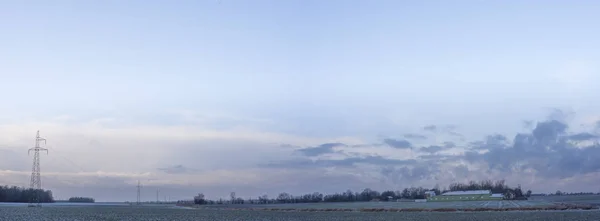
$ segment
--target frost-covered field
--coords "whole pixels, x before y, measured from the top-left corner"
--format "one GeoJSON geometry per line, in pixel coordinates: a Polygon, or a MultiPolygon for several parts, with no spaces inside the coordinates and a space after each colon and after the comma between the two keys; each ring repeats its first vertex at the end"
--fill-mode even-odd
{"type": "Polygon", "coordinates": [[[510,208],[537,207],[550,206],[555,205],[551,202],[545,201],[461,201],[456,201],[454,202],[428,202],[424,203],[408,202],[360,202],[338,203],[312,203],[290,204],[245,204],[223,205],[216,205],[202,206],[206,208],[279,208],[286,209],[284,208],[307,209],[326,209],[330,208],[341,209],[381,208],[423,208],[427,209],[444,208],[510,208]]]}
{"type": "Polygon", "coordinates": [[[599,205],[600,205],[600,195],[564,195],[560,196],[534,196],[529,199],[539,201],[554,202],[578,203],[586,204],[599,205]]]}
{"type": "Polygon", "coordinates": [[[115,220],[132,221],[136,220],[153,221],[171,220],[175,221],[182,220],[229,221],[313,221],[354,221],[403,220],[435,221],[440,220],[484,220],[489,221],[512,220],[547,221],[558,220],[574,220],[583,221],[600,220],[600,211],[549,211],[527,212],[459,212],[451,213],[429,212],[410,212],[404,213],[394,212],[372,213],[350,212],[291,212],[269,211],[236,211],[189,209],[178,209],[163,207],[101,207],[87,206],[89,207],[51,207],[37,208],[15,207],[0,207],[0,220],[22,221],[39,220],[60,221],[89,220],[115,220]]]}

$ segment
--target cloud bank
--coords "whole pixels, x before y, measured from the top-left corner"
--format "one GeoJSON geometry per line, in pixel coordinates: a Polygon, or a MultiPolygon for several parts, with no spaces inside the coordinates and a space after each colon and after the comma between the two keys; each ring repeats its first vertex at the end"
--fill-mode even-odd
{"type": "Polygon", "coordinates": [[[53,190],[58,198],[67,198],[72,195],[94,196],[101,201],[123,201],[135,199],[135,185],[139,179],[144,184],[145,200],[154,200],[156,191],[173,199],[184,199],[201,191],[211,198],[226,197],[232,190],[242,197],[253,197],[264,194],[273,195],[283,191],[297,193],[318,191],[325,192],[343,191],[347,189],[359,190],[363,188],[392,189],[413,186],[432,187],[437,184],[444,186],[453,182],[484,179],[504,179],[514,186],[518,184],[538,192],[569,191],[587,190],[595,191],[593,183],[599,181],[600,162],[596,158],[600,153],[598,122],[592,122],[589,131],[578,131],[570,127],[565,117],[555,112],[548,119],[532,122],[531,129],[513,134],[492,133],[480,139],[465,140],[443,135],[452,132],[460,134],[457,127],[430,125],[421,127],[432,134],[420,136],[398,133],[398,137],[386,137],[367,142],[348,137],[328,138],[299,137],[286,134],[239,128],[223,130],[207,129],[200,125],[152,126],[134,127],[126,126],[114,127],[97,120],[84,123],[66,123],[62,121],[0,125],[1,148],[0,177],[8,185],[27,186],[31,158],[26,152],[33,140],[32,131],[42,127],[42,135],[47,137],[50,153],[42,156],[43,186],[53,190]],[[438,135],[452,140],[437,139],[438,135]]]}

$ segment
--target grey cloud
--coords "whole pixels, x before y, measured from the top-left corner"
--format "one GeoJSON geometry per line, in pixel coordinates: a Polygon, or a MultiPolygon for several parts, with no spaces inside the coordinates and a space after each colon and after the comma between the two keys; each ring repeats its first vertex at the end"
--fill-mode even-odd
{"type": "Polygon", "coordinates": [[[445,150],[455,147],[457,146],[452,142],[447,141],[446,143],[445,141],[443,146],[435,145],[424,147],[419,148],[420,151],[425,152],[432,154],[445,150]]]}
{"type": "Polygon", "coordinates": [[[571,116],[575,114],[573,111],[567,111],[555,108],[551,110],[551,112],[548,117],[548,121],[555,121],[564,122],[571,116]]]}
{"type": "Polygon", "coordinates": [[[287,148],[297,148],[299,147],[294,145],[288,144],[281,144],[280,147],[287,148]]]}
{"type": "Polygon", "coordinates": [[[443,143],[444,147],[447,148],[452,148],[456,147],[456,144],[455,143],[450,141],[447,141],[443,143]]]}
{"type": "Polygon", "coordinates": [[[378,147],[384,145],[379,143],[375,143],[373,144],[361,144],[351,145],[351,147],[378,147]]]}
{"type": "Polygon", "coordinates": [[[419,149],[421,151],[431,153],[435,153],[443,150],[447,148],[445,148],[441,146],[433,145],[431,146],[423,147],[419,149]]]}
{"type": "Polygon", "coordinates": [[[535,122],[530,120],[526,120],[524,121],[523,122],[523,126],[527,129],[531,129],[533,127],[534,123],[535,122]]]}
{"type": "MultiPolygon", "coordinates": [[[[594,144],[581,148],[568,141],[578,141],[596,139],[598,135],[586,132],[578,133],[568,133],[569,126],[563,121],[567,116],[562,112],[555,112],[548,120],[534,123],[530,121],[532,126],[529,132],[519,133],[509,136],[502,134],[491,134],[478,141],[466,142],[469,149],[463,154],[454,155],[448,154],[440,154],[440,151],[456,147],[455,143],[447,141],[442,144],[422,147],[417,150],[430,154],[418,156],[416,160],[403,160],[389,159],[382,156],[365,156],[366,154],[349,155],[347,159],[336,159],[318,160],[300,159],[275,162],[261,165],[267,167],[302,169],[333,168],[359,168],[360,164],[379,166],[381,175],[396,183],[407,183],[440,177],[443,170],[451,174],[450,176],[460,180],[467,177],[482,176],[489,172],[508,174],[523,172],[528,169],[532,169],[537,172],[536,176],[545,179],[557,179],[576,176],[582,174],[600,171],[600,161],[594,157],[600,155],[600,145],[594,144]],[[447,163],[465,161],[487,165],[486,169],[473,171],[465,166],[447,167],[447,163]]],[[[333,147],[340,144],[328,144],[315,147],[307,148],[305,156],[313,156],[333,152],[333,147]]],[[[387,145],[395,148],[406,149],[412,148],[412,143],[406,140],[389,138],[383,140],[383,145],[387,145]]],[[[429,125],[422,129],[430,131],[438,131],[462,136],[451,127],[429,125]]],[[[414,138],[410,134],[404,138],[414,138]]],[[[365,146],[380,146],[378,144],[365,146]]]]}
{"type": "Polygon", "coordinates": [[[551,121],[542,122],[538,123],[536,127],[532,132],[532,134],[537,142],[541,142],[542,145],[549,145],[557,142],[559,138],[559,135],[563,135],[566,131],[567,125],[556,120],[549,120],[551,121]]]}
{"type": "Polygon", "coordinates": [[[441,154],[431,154],[429,155],[423,155],[418,157],[418,159],[422,160],[425,162],[430,162],[428,161],[435,162],[441,162],[456,161],[464,158],[464,156],[457,155],[441,154]]]}
{"type": "Polygon", "coordinates": [[[485,139],[485,141],[476,141],[471,143],[471,147],[475,149],[481,149],[479,150],[489,149],[487,150],[494,149],[500,149],[505,148],[508,144],[508,139],[504,136],[499,134],[495,134],[493,135],[488,135],[485,139]]]}
{"type": "Polygon", "coordinates": [[[439,165],[431,164],[420,164],[415,166],[409,167],[403,166],[405,167],[385,167],[381,169],[380,173],[386,177],[390,180],[395,183],[406,182],[410,183],[421,180],[434,179],[440,171],[439,165]]]}
{"type": "Polygon", "coordinates": [[[366,156],[368,157],[360,158],[348,158],[344,160],[341,160],[341,162],[345,162],[353,165],[357,163],[361,163],[377,165],[408,165],[416,163],[416,160],[404,160],[390,159],[379,156],[366,156]]]}
{"type": "Polygon", "coordinates": [[[427,139],[427,137],[423,135],[417,134],[406,134],[403,136],[407,139],[427,139]]]}
{"type": "Polygon", "coordinates": [[[408,149],[412,148],[412,144],[408,141],[406,140],[401,140],[391,139],[387,138],[389,139],[384,139],[384,143],[392,147],[400,149],[408,149]]]}
{"type": "Polygon", "coordinates": [[[157,170],[162,171],[169,174],[179,174],[192,172],[196,171],[196,170],[185,167],[182,165],[175,165],[173,166],[161,168],[157,168],[157,170]]]}
{"type": "Polygon", "coordinates": [[[583,148],[579,148],[567,142],[570,139],[579,139],[591,137],[584,133],[575,135],[574,137],[566,135],[567,125],[555,119],[562,116],[551,116],[551,120],[537,123],[531,133],[521,133],[516,135],[512,143],[508,143],[505,137],[496,135],[488,136],[484,142],[478,142],[474,149],[485,149],[490,151],[483,154],[479,154],[474,151],[465,154],[465,159],[472,161],[478,161],[487,163],[490,169],[494,169],[506,172],[517,170],[523,170],[529,168],[536,170],[541,176],[562,178],[569,177],[579,174],[583,174],[600,170],[600,162],[593,157],[600,155],[600,147],[597,143],[583,148]]]}
{"type": "Polygon", "coordinates": [[[468,143],[468,145],[470,148],[479,149],[486,149],[484,148],[479,148],[484,145],[485,145],[485,142],[483,141],[472,141],[468,143]]]}
{"type": "Polygon", "coordinates": [[[456,131],[457,128],[459,128],[455,125],[446,125],[443,129],[445,130],[443,131],[452,136],[454,136],[460,138],[461,141],[464,141],[465,139],[464,135],[456,131]]]}
{"type": "Polygon", "coordinates": [[[455,125],[449,124],[451,125],[446,125],[445,128],[446,131],[453,131],[457,129],[457,126],[455,125]]]}
{"type": "Polygon", "coordinates": [[[584,133],[580,133],[574,134],[569,136],[569,139],[575,141],[583,141],[590,140],[598,138],[598,135],[590,134],[592,133],[582,132],[584,133]]]}
{"type": "Polygon", "coordinates": [[[455,136],[460,138],[464,138],[464,134],[463,136],[462,134],[455,131],[448,131],[448,135],[449,134],[453,136],[455,136]]]}
{"type": "Polygon", "coordinates": [[[426,125],[428,126],[424,126],[423,129],[424,130],[428,131],[432,131],[433,132],[437,130],[437,126],[435,125],[426,125]]]}
{"type": "Polygon", "coordinates": [[[367,156],[365,157],[351,157],[337,160],[327,159],[312,160],[308,159],[301,159],[273,162],[261,165],[259,165],[263,167],[278,168],[314,168],[337,167],[353,167],[359,164],[365,164],[385,166],[390,165],[412,165],[416,163],[416,160],[404,160],[390,159],[379,156],[367,156]]]}
{"type": "Polygon", "coordinates": [[[458,165],[451,170],[455,178],[465,178],[469,176],[470,172],[469,168],[466,166],[462,165],[458,165]]]}
{"type": "Polygon", "coordinates": [[[306,156],[317,156],[329,153],[334,153],[334,152],[333,148],[339,146],[346,146],[345,144],[339,143],[326,143],[320,145],[316,147],[310,147],[296,150],[299,152],[305,155],[306,156]]]}

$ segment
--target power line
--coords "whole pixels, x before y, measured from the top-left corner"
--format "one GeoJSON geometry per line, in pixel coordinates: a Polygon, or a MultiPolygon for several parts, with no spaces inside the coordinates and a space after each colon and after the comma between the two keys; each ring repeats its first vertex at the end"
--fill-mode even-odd
{"type": "Polygon", "coordinates": [[[33,149],[34,155],[33,164],[30,183],[30,189],[35,191],[31,198],[28,207],[41,207],[40,196],[42,191],[41,184],[41,179],[40,160],[39,151],[46,151],[48,155],[48,149],[40,147],[40,142],[43,141],[45,145],[47,140],[41,137],[38,129],[36,136],[36,142],[35,147],[28,150],[28,155],[33,149]]]}

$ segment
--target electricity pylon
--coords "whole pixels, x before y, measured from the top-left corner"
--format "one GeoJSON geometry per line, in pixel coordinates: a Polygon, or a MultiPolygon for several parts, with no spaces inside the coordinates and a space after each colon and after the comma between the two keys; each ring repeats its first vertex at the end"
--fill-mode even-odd
{"type": "Polygon", "coordinates": [[[43,141],[46,145],[46,139],[40,137],[39,130],[37,131],[35,147],[28,150],[28,155],[32,151],[34,151],[34,157],[32,170],[30,183],[30,187],[34,192],[30,198],[29,207],[41,207],[40,197],[42,189],[41,184],[40,158],[39,153],[41,151],[46,151],[48,155],[48,149],[40,147],[40,142],[43,141]]]}
{"type": "Polygon", "coordinates": [[[140,182],[138,179],[137,192],[137,205],[140,205],[141,203],[141,195],[140,197],[141,191],[140,192],[141,188],[140,182]]]}

